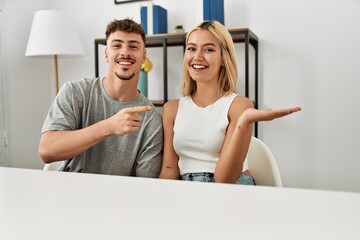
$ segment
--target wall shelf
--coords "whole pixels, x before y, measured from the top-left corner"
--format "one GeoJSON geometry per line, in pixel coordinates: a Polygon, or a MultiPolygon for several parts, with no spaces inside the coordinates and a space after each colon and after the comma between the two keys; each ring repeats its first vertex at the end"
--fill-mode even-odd
{"type": "MultiPolygon", "coordinates": [[[[254,66],[254,99],[252,99],[255,108],[258,108],[258,38],[250,29],[246,28],[241,28],[237,29],[228,29],[233,39],[234,43],[244,43],[245,45],[245,96],[250,98],[249,69],[250,65],[249,56],[250,46],[252,46],[255,54],[254,59],[255,59],[254,66]]],[[[168,58],[167,48],[173,46],[185,46],[185,39],[186,33],[169,33],[165,34],[146,35],[146,47],[149,48],[155,47],[159,48],[159,47],[163,48],[163,83],[164,87],[163,92],[163,99],[154,101],[153,102],[155,106],[161,106],[168,101],[168,74],[167,70],[168,58]]],[[[94,44],[95,42],[95,76],[98,77],[99,75],[99,45],[106,45],[106,38],[96,38],[94,44]]],[[[254,134],[257,138],[258,130],[257,123],[255,123],[254,134]]]]}

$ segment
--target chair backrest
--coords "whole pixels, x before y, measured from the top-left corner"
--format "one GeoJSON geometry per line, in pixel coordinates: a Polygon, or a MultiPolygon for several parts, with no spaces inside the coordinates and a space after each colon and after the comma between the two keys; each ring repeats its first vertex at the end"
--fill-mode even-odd
{"type": "Polygon", "coordinates": [[[280,173],[274,157],[272,153],[268,147],[262,141],[255,137],[252,137],[247,157],[247,163],[252,176],[253,176],[257,185],[269,186],[282,187],[282,183],[280,173]]]}
{"type": "Polygon", "coordinates": [[[56,161],[58,162],[54,162],[46,164],[45,163],[43,170],[48,171],[57,171],[60,167],[62,165],[63,161],[56,161]]]}

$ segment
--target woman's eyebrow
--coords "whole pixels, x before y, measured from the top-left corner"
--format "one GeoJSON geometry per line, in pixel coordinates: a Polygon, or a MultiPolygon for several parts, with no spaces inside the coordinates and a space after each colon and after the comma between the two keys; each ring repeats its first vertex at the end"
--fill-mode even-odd
{"type": "MultiPolygon", "coordinates": [[[[209,43],[201,44],[201,46],[214,46],[215,48],[216,45],[214,43],[210,42],[209,43]]],[[[199,45],[191,42],[190,42],[186,45],[197,46],[199,45]]]]}

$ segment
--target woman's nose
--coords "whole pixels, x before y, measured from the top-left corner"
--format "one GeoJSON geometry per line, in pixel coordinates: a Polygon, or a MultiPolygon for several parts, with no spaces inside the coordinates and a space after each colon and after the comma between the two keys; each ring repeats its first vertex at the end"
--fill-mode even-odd
{"type": "Polygon", "coordinates": [[[204,56],[202,51],[196,51],[194,57],[195,60],[203,60],[204,56]]]}

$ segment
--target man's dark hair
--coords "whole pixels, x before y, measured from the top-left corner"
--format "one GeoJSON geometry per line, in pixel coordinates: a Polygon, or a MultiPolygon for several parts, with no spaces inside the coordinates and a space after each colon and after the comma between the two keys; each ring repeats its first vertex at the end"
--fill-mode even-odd
{"type": "Polygon", "coordinates": [[[114,19],[114,21],[110,22],[107,27],[106,30],[105,34],[106,36],[106,41],[107,41],[111,33],[118,31],[123,31],[129,33],[135,33],[140,34],[145,45],[146,37],[146,35],[142,25],[139,24],[131,19],[127,18],[127,19],[118,20],[114,19]]]}

